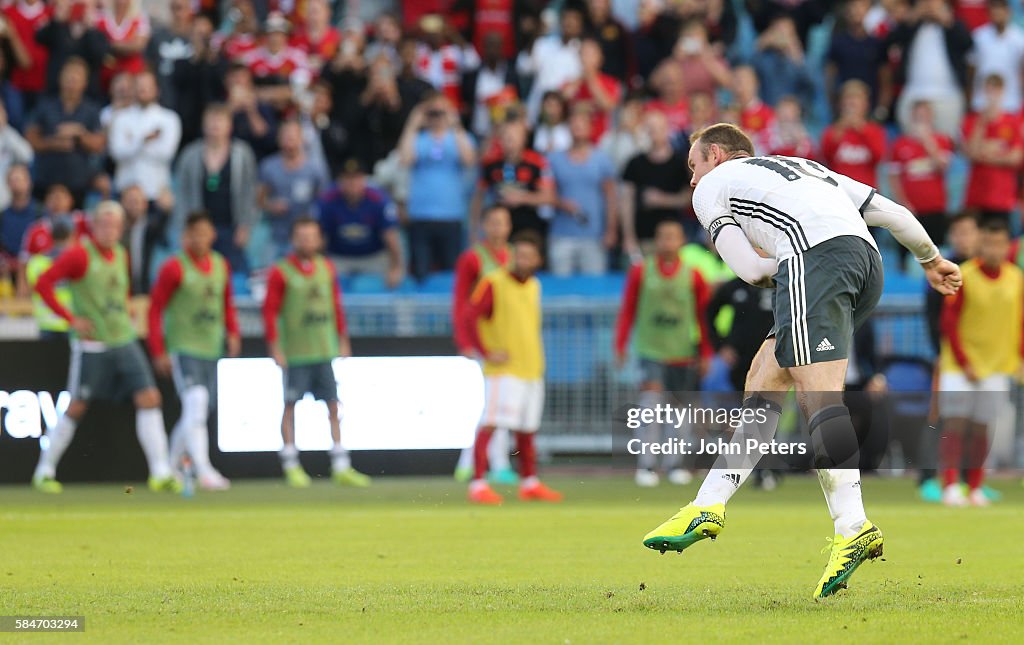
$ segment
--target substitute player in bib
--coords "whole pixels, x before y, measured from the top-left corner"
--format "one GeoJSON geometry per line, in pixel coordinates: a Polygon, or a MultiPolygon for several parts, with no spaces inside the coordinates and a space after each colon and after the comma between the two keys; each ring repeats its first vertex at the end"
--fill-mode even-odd
{"type": "Polygon", "coordinates": [[[542,417],[544,397],[544,356],[541,332],[541,286],[534,274],[542,264],[541,237],[534,232],[524,231],[513,236],[513,269],[496,269],[480,281],[461,319],[465,334],[484,361],[485,405],[474,448],[475,474],[469,488],[469,501],[483,504],[500,504],[504,499],[488,485],[485,478],[488,468],[488,444],[496,428],[507,428],[515,433],[520,467],[520,499],[556,502],[563,496],[541,483],[536,476],[536,453],[534,438],[542,417]]]}
{"type": "Polygon", "coordinates": [[[814,462],[835,528],[829,563],[814,592],[815,598],[833,595],[862,562],[882,554],[882,534],[866,517],[861,495],[858,440],[842,394],[853,331],[872,313],[882,291],[882,261],[867,226],[885,226],[921,263],[931,286],[944,293],[954,294],[961,284],[959,267],[943,258],[920,224],[907,209],[877,194],[874,189],[802,158],[753,156],[753,145],[745,133],[730,124],[716,124],[692,135],[689,156],[696,213],[728,265],[746,282],[774,289],[775,326],[755,358],[747,378],[744,403],[753,422],[743,424],[734,435],[740,455],[719,458],[692,503],[644,537],[644,546],[661,551],[681,550],[706,537],[717,537],[725,523],[725,504],[749,476],[762,453],[746,449],[750,439],[762,445],[774,439],[785,394],[793,386],[810,431],[814,462]]]}
{"type": "MultiPolygon", "coordinates": [[[[629,270],[616,330],[615,349],[618,366],[624,365],[631,333],[643,373],[638,404],[642,408],[651,409],[660,404],[686,405],[687,395],[698,390],[704,364],[713,354],[705,313],[710,297],[710,290],[698,271],[686,265],[681,254],[685,238],[681,221],[665,220],[656,225],[654,243],[655,253],[629,270]]],[[[657,456],[644,451],[639,457],[635,480],[637,486],[650,487],[658,485],[657,456]]],[[[684,485],[692,481],[692,474],[683,468],[675,456],[666,455],[665,465],[670,483],[684,485]]],[[[663,441],[663,433],[676,432],[670,425],[651,424],[640,430],[640,436],[647,445],[663,441]]]]}
{"type": "MultiPolygon", "coordinates": [[[[508,243],[511,230],[511,216],[507,208],[500,206],[493,206],[485,210],[481,218],[481,228],[484,239],[462,253],[456,263],[452,305],[452,323],[455,343],[458,350],[463,356],[478,358],[477,353],[459,322],[474,290],[481,279],[498,268],[509,268],[512,254],[508,243]]],[[[488,454],[491,468],[490,479],[496,483],[505,484],[518,484],[518,475],[510,468],[509,455],[509,431],[498,427],[492,436],[488,454]]],[[[456,480],[464,482],[472,479],[474,467],[473,446],[462,450],[455,472],[456,480]]]]}
{"type": "Polygon", "coordinates": [[[271,356],[283,371],[284,410],[281,426],[284,445],[280,453],[284,475],[289,485],[300,488],[308,487],[311,481],[299,462],[299,452],[295,444],[295,405],[307,392],[327,404],[333,444],[330,454],[333,479],[337,484],[364,487],[370,485],[370,478],[352,468],[348,452],[341,443],[338,391],[332,365],[334,358],[351,356],[340,292],[332,264],[320,254],[322,239],[319,224],[314,218],[302,217],[294,220],[291,235],[293,253],[276,264],[269,273],[266,298],[263,309],[266,338],[271,356]]]}
{"type": "Polygon", "coordinates": [[[126,250],[119,244],[124,228],[124,211],[117,202],[105,201],[97,205],[93,219],[92,238],[85,238],[60,255],[36,283],[36,291],[53,311],[68,322],[72,333],[68,389],[72,399],[67,410],[48,437],[49,443],[42,452],[33,477],[33,484],[39,491],[58,494],[63,489],[55,477],[58,462],[71,442],[78,425],[93,399],[117,399],[130,393],[136,408],[136,432],[149,466],[148,486],[155,491],[180,492],[181,484],[172,474],[159,392],[144,352],[139,345],[129,312],[129,270],[126,250]],[[60,281],[66,281],[72,297],[70,310],[59,302],[55,289],[60,281]]]}
{"type": "Polygon", "coordinates": [[[241,345],[240,333],[230,285],[231,272],[225,259],[211,248],[217,235],[213,222],[207,212],[196,212],[187,217],[182,237],[182,252],[164,262],[152,289],[148,317],[148,344],[157,372],[172,378],[181,403],[181,415],[171,434],[170,457],[172,465],[177,467],[187,451],[194,466],[200,488],[208,490],[227,490],[231,484],[211,464],[209,456],[208,414],[216,392],[217,362],[224,354],[226,343],[229,356],[238,356],[241,345]]]}
{"type": "Polygon", "coordinates": [[[982,224],[979,239],[978,256],[961,264],[964,286],[953,298],[945,299],[940,324],[942,335],[939,363],[939,415],[942,421],[939,447],[944,485],[941,501],[948,506],[987,506],[991,502],[982,489],[984,478],[984,464],[988,451],[988,436],[991,425],[1006,411],[1011,381],[1020,371],[1024,329],[1024,271],[1006,259],[1011,242],[1008,224],[1003,220],[993,217],[982,224]],[[966,466],[967,496],[960,485],[961,466],[966,466]]]}

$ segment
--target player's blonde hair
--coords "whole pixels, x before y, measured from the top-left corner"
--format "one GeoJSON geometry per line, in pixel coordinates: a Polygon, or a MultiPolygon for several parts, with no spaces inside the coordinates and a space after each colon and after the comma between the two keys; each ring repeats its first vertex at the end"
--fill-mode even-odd
{"type": "Polygon", "coordinates": [[[738,127],[729,123],[718,123],[699,130],[691,135],[689,140],[691,145],[696,145],[699,141],[702,158],[706,160],[709,154],[710,145],[714,144],[719,146],[728,155],[739,153],[744,153],[750,156],[754,156],[754,145],[749,136],[738,127]]]}
{"type": "Polygon", "coordinates": [[[112,200],[106,200],[98,203],[95,208],[93,217],[98,219],[100,217],[104,215],[111,215],[116,217],[122,221],[125,219],[125,211],[119,202],[112,200]]]}

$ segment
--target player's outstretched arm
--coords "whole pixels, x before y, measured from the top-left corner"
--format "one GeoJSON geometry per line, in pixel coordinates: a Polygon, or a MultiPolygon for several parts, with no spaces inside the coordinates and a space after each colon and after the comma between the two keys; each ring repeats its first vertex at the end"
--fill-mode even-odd
{"type": "Polygon", "coordinates": [[[962,283],[959,267],[954,263],[943,258],[938,249],[918,220],[908,209],[885,197],[874,193],[864,207],[864,220],[870,226],[879,226],[888,229],[898,242],[912,253],[924,269],[929,284],[937,291],[945,295],[952,295],[959,289],[962,283]]]}

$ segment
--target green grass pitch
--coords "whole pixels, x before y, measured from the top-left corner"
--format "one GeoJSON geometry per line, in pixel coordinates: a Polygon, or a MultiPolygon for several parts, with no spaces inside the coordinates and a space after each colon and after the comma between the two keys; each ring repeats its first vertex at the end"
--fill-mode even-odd
{"type": "Polygon", "coordinates": [[[628,480],[563,475],[548,480],[567,494],[561,505],[522,504],[512,497],[501,508],[475,508],[464,503],[464,487],[444,479],[383,479],[367,490],[338,489],[323,481],[306,490],[291,490],[276,482],[239,482],[232,491],[186,499],[112,486],[69,486],[61,497],[45,497],[24,487],[0,487],[0,615],[86,615],[86,633],[65,637],[94,642],[380,642],[423,643],[844,642],[1024,642],[1024,548],[1024,492],[1015,480],[1002,482],[1006,500],[990,509],[950,509],[918,503],[910,481],[865,479],[864,492],[870,517],[886,533],[885,561],[865,564],[852,579],[850,589],[822,603],[809,598],[827,558],[819,552],[832,529],[819,487],[813,477],[791,477],[773,494],[745,488],[730,504],[726,527],[718,542],[703,541],[681,555],[656,553],[641,547],[642,536],[693,496],[695,486],[639,490],[628,480]]]}

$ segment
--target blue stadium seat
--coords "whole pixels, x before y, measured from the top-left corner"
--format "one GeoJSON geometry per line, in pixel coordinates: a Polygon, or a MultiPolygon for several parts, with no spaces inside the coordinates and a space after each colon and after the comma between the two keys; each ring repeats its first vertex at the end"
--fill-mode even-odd
{"type": "Polygon", "coordinates": [[[247,274],[243,273],[233,273],[231,277],[231,281],[233,293],[236,296],[251,296],[251,291],[249,285],[249,279],[247,274]]]}
{"type": "Polygon", "coordinates": [[[450,294],[453,290],[455,278],[453,272],[439,272],[428,275],[424,281],[417,286],[416,291],[423,294],[450,294]]]}
{"type": "Polygon", "coordinates": [[[347,287],[345,290],[349,293],[358,294],[366,294],[383,293],[388,292],[387,286],[383,276],[375,274],[360,274],[346,277],[347,287]]]}

